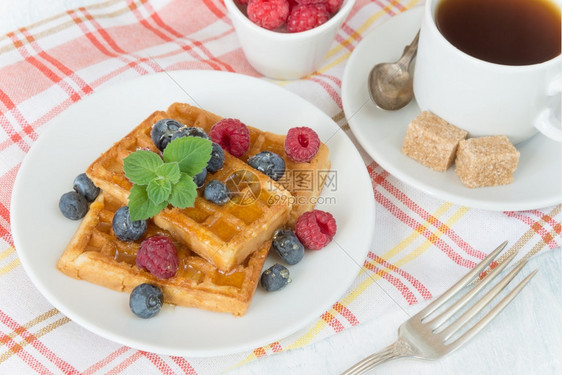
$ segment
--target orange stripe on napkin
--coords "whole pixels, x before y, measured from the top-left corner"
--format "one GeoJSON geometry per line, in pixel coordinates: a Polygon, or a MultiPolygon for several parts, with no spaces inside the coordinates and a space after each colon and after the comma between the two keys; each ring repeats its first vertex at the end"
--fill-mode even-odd
{"type": "Polygon", "coordinates": [[[262,357],[266,355],[266,349],[265,351],[264,347],[260,347],[253,350],[253,354],[258,358],[262,357]]]}
{"type": "MultiPolygon", "coordinates": [[[[75,90],[67,83],[69,82],[64,81],[64,77],[58,74],[39,59],[36,56],[43,58],[45,54],[33,54],[29,52],[25,46],[20,46],[22,47],[16,48],[25,61],[30,64],[43,74],[43,75],[63,89],[72,100],[74,102],[78,101],[81,97],[80,93],[75,90]]],[[[9,35],[15,46],[19,41],[14,32],[7,35],[9,35]]]]}
{"type": "MultiPolygon", "coordinates": [[[[167,31],[172,35],[173,39],[169,40],[175,42],[181,46],[184,51],[189,51],[192,47],[179,42],[187,39],[198,49],[204,54],[205,60],[209,60],[218,65],[210,65],[215,70],[225,70],[233,72],[233,68],[221,60],[216,58],[205,45],[205,43],[191,38],[186,38],[187,33],[183,31],[178,31],[172,28],[165,22],[162,19],[150,6],[148,3],[147,5],[152,13],[151,17],[160,28],[167,31]]],[[[164,8],[161,13],[165,14],[168,12],[164,8]]]]}
{"type": "MultiPolygon", "coordinates": [[[[37,336],[29,332],[26,327],[19,324],[13,319],[0,310],[0,323],[13,330],[13,333],[20,336],[25,340],[25,345],[29,344],[39,353],[41,354],[58,368],[66,374],[77,373],[76,369],[53,352],[39,340],[37,336]]],[[[27,353],[23,346],[24,344],[18,344],[12,338],[0,332],[0,341],[10,348],[11,351],[22,358],[27,358],[27,353]]],[[[59,326],[57,324],[42,332],[44,334],[59,326]]]]}
{"type": "Polygon", "coordinates": [[[431,292],[418,280],[412,275],[407,272],[384,259],[378,256],[372,252],[368,252],[368,258],[369,258],[401,276],[405,279],[421,294],[424,299],[432,298],[431,292]]]}
{"type": "Polygon", "coordinates": [[[39,46],[33,35],[32,36],[26,28],[18,29],[26,39],[28,43],[27,44],[34,50],[37,55],[42,58],[45,62],[49,64],[56,69],[65,76],[71,78],[81,90],[82,92],[81,96],[86,95],[92,92],[93,90],[83,79],[76,75],[72,69],[68,67],[59,60],[54,57],[49,53],[48,53],[39,46]]]}
{"type": "MultiPolygon", "coordinates": [[[[121,48],[107,30],[103,29],[95,19],[82,8],[81,11],[88,22],[84,22],[78,13],[70,10],[69,14],[80,29],[86,38],[101,54],[93,54],[91,48],[81,54],[87,58],[85,59],[76,54],[76,65],[77,69],[100,62],[105,61],[107,57],[117,58],[125,63],[127,68],[132,68],[141,75],[160,70],[158,66],[150,61],[150,59],[138,57],[132,54],[127,54],[127,52],[121,48]],[[143,63],[147,63],[151,69],[147,69],[142,66],[143,63]],[[94,29],[90,30],[89,26],[94,29]]],[[[83,48],[81,45],[83,41],[80,37],[69,42],[61,54],[66,60],[73,59],[74,54],[68,54],[68,49],[83,48]]]]}
{"type": "Polygon", "coordinates": [[[416,203],[400,190],[394,186],[386,179],[388,172],[384,171],[380,173],[376,172],[374,166],[376,163],[367,166],[372,179],[375,192],[375,199],[397,218],[433,243],[446,255],[457,264],[467,268],[472,268],[477,264],[473,261],[466,258],[455,251],[446,243],[429,231],[426,225],[422,225],[411,215],[414,214],[418,215],[429,223],[437,224],[437,228],[448,228],[441,233],[447,233],[447,236],[458,242],[459,248],[471,256],[475,256],[479,259],[485,258],[485,253],[474,249],[465,242],[460,240],[459,236],[455,235],[453,230],[449,228],[439,220],[432,218],[430,214],[416,203]],[[377,190],[377,186],[381,186],[409,209],[408,212],[402,210],[386,196],[377,190]]]}
{"type": "Polygon", "coordinates": [[[359,324],[359,321],[352,311],[350,310],[340,302],[336,302],[333,306],[333,309],[343,316],[352,326],[359,324]]]}
{"type": "Polygon", "coordinates": [[[95,363],[82,372],[81,375],[89,375],[93,374],[104,367],[129,350],[131,348],[123,346],[107,356],[101,360],[95,363]]]}
{"type": "Polygon", "coordinates": [[[214,56],[210,55],[201,42],[196,40],[192,41],[193,45],[188,45],[173,37],[168,35],[168,27],[163,27],[157,23],[155,27],[140,13],[137,7],[130,7],[133,13],[141,25],[165,42],[177,43],[184,51],[189,53],[192,57],[197,59],[203,57],[202,61],[206,62],[213,70],[221,70],[221,66],[215,60],[214,56]],[[203,52],[204,56],[198,54],[195,48],[199,49],[203,52]]]}
{"type": "Polygon", "coordinates": [[[162,357],[157,354],[149,352],[143,351],[141,351],[142,355],[147,358],[150,362],[154,364],[155,367],[159,370],[161,374],[168,375],[174,375],[174,372],[170,366],[164,361],[162,357]]]}
{"type": "Polygon", "coordinates": [[[540,236],[543,240],[551,249],[560,246],[561,223],[556,221],[551,217],[560,213],[560,206],[557,206],[553,212],[548,214],[535,210],[524,212],[506,212],[505,214],[509,217],[515,218],[528,225],[534,232],[540,236]],[[535,221],[530,215],[534,215],[539,218],[535,221]],[[550,231],[547,227],[551,227],[550,231]]]}
{"type": "MultiPolygon", "coordinates": [[[[342,105],[341,97],[339,93],[339,89],[337,89],[332,86],[319,76],[317,75],[313,75],[309,77],[309,80],[318,84],[323,88],[337,105],[340,108],[344,107],[342,105]]],[[[323,75],[324,78],[327,75],[323,75]]]]}
{"type": "Polygon", "coordinates": [[[332,314],[329,312],[325,312],[325,313],[321,315],[321,319],[322,319],[336,332],[341,332],[344,328],[344,327],[341,323],[337,318],[337,317],[332,314]]]}
{"type": "Polygon", "coordinates": [[[135,351],[133,354],[124,360],[116,366],[115,366],[107,373],[113,374],[117,374],[124,371],[126,369],[138,360],[143,357],[143,355],[141,351],[135,351]]]}
{"type": "Polygon", "coordinates": [[[7,239],[9,232],[10,218],[10,214],[8,209],[5,205],[0,202],[0,217],[3,223],[4,221],[7,225],[6,229],[5,227],[4,229],[4,225],[0,225],[0,238],[7,240],[7,239]]]}
{"type": "MultiPolygon", "coordinates": [[[[552,249],[560,246],[562,241],[561,234],[561,223],[553,219],[554,216],[559,215],[562,210],[562,205],[556,205],[549,213],[544,213],[537,210],[517,212],[505,212],[506,216],[515,218],[530,226],[529,230],[522,235],[508,250],[505,250],[497,260],[498,265],[502,263],[513,253],[520,250],[530,242],[538,240],[536,234],[539,234],[539,241],[534,244],[531,249],[524,254],[523,259],[527,259],[536,254],[543,249],[545,245],[552,249]],[[539,216],[539,220],[533,220],[528,216],[532,214],[539,216]],[[550,226],[550,230],[543,226],[548,223],[550,226]]],[[[483,272],[490,272],[488,269],[483,272]]]]}
{"type": "Polygon", "coordinates": [[[269,345],[274,353],[277,353],[283,350],[282,346],[281,345],[278,341],[275,342],[269,345]]]}
{"type": "MultiPolygon", "coordinates": [[[[7,109],[20,126],[27,137],[28,136],[35,141],[37,139],[37,135],[33,129],[16,106],[15,104],[4,91],[0,88],[0,101],[7,109]]],[[[27,152],[31,146],[24,140],[24,136],[20,133],[15,131],[8,121],[0,121],[0,124],[12,142],[18,146],[22,151],[27,152]]],[[[5,117],[7,113],[0,113],[0,117],[5,117]]],[[[6,147],[3,143],[2,151],[6,147]]]]}
{"type": "Polygon", "coordinates": [[[365,262],[364,267],[372,272],[388,281],[391,284],[400,292],[408,304],[413,304],[419,301],[417,299],[415,296],[407,286],[399,279],[385,271],[380,269],[373,264],[369,262],[365,262]]]}
{"type": "Polygon", "coordinates": [[[182,370],[184,374],[189,375],[197,375],[197,373],[193,367],[191,365],[186,359],[182,357],[172,356],[171,358],[182,370]]]}
{"type": "MultiPolygon", "coordinates": [[[[53,374],[44,365],[27,352],[18,344],[7,335],[0,331],[0,343],[4,347],[8,349],[11,353],[15,354],[25,363],[33,370],[40,374],[53,374]]],[[[0,311],[1,316],[2,311],[0,311]]],[[[4,357],[4,355],[1,356],[4,357]]]]}

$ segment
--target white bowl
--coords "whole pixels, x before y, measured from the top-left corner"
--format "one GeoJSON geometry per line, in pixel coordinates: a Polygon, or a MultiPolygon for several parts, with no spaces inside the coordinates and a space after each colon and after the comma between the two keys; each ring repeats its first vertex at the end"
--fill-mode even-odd
{"type": "Polygon", "coordinates": [[[235,0],[226,0],[224,1],[246,57],[249,62],[259,73],[274,79],[291,80],[301,78],[314,72],[322,62],[330,48],[337,32],[349,13],[356,0],[345,0],[340,10],[325,23],[313,29],[295,33],[286,33],[267,30],[253,23],[248,18],[238,6],[235,0]]]}

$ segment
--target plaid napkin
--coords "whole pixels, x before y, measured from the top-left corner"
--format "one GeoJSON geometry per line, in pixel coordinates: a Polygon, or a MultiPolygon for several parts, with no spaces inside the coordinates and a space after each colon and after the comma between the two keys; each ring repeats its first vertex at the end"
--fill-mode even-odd
{"type": "MultiPolygon", "coordinates": [[[[225,70],[258,77],[245,58],[221,0],[190,1],[180,0],[111,0],[100,4],[72,10],[0,37],[0,296],[0,367],[4,373],[131,373],[200,374],[224,371],[281,351],[304,346],[371,319],[381,319],[381,314],[390,314],[441,293],[501,242],[509,240],[508,254],[519,249],[521,258],[561,246],[561,205],[522,212],[493,212],[458,206],[427,195],[397,180],[361,150],[372,184],[376,205],[375,240],[356,279],[342,298],[307,327],[289,337],[251,351],[219,358],[196,359],[164,356],[136,350],[104,339],[75,324],[48,303],[33,286],[22,268],[10,231],[10,201],[15,177],[26,154],[54,118],[75,102],[103,88],[135,77],[165,70],[196,69],[225,70]],[[392,299],[396,305],[382,309],[376,305],[383,297],[392,299]]],[[[354,141],[342,109],[340,86],[346,60],[365,34],[398,13],[421,3],[415,0],[359,0],[338,35],[327,58],[316,74],[303,80],[277,83],[310,101],[334,119],[354,141]]]]}

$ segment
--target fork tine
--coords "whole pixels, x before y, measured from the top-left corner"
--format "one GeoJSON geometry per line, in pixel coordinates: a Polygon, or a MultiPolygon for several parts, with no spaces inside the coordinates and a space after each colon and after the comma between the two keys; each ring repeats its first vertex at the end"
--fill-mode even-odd
{"type": "Polygon", "coordinates": [[[461,336],[449,345],[451,350],[453,350],[457,347],[463,344],[474,336],[478,333],[514,299],[535,275],[538,271],[538,268],[532,272],[524,279],[508,294],[491,310],[478,322],[466,332],[461,336]]]}
{"type": "Polygon", "coordinates": [[[423,319],[440,307],[454,295],[471,282],[473,278],[482,272],[500,252],[504,249],[507,244],[506,240],[469,272],[448,290],[416,315],[423,319]]]}
{"type": "Polygon", "coordinates": [[[507,258],[498,266],[463,296],[432,320],[428,324],[435,330],[445,323],[457,312],[464,306],[472,300],[475,295],[479,292],[501,273],[506,266],[514,259],[518,252],[516,251],[507,258]]]}
{"type": "Polygon", "coordinates": [[[448,339],[460,329],[493,300],[511,281],[521,270],[527,262],[527,260],[523,261],[510,272],[492,288],[477,302],[469,309],[465,312],[454,322],[440,333],[444,340],[448,339]]]}

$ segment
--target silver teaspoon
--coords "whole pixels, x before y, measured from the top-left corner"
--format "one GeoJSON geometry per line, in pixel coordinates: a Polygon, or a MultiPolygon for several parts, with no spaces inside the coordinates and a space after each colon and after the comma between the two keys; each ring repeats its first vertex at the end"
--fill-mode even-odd
{"type": "Polygon", "coordinates": [[[405,47],[403,54],[400,59],[393,63],[381,63],[374,66],[370,72],[368,79],[368,88],[371,98],[376,105],[382,109],[387,110],[397,110],[407,105],[413,99],[413,79],[410,73],[410,65],[416,54],[417,50],[419,35],[419,30],[411,44],[405,47]]]}

